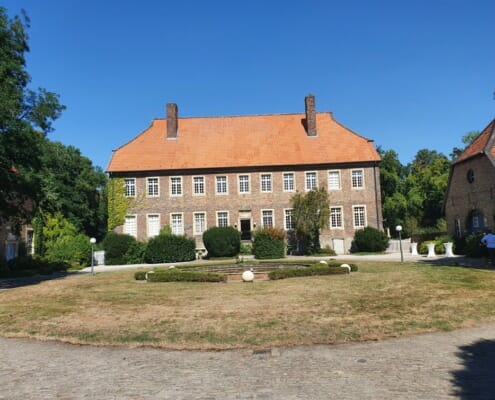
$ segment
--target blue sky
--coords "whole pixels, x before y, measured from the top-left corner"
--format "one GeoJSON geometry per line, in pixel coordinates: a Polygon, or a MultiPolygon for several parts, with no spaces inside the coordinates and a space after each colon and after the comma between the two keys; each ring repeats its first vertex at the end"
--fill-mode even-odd
{"type": "Polygon", "coordinates": [[[361,0],[251,1],[87,0],[5,0],[1,2],[11,16],[24,8],[31,19],[30,46],[27,61],[33,89],[40,86],[57,93],[67,107],[49,138],[77,147],[97,165],[106,168],[112,151],[148,127],[152,119],[164,117],[166,102],[177,102],[180,116],[238,115],[304,112],[304,95],[314,93],[318,111],[331,111],[338,121],[386,149],[394,149],[403,163],[410,162],[419,149],[426,148],[449,154],[454,146],[462,146],[461,137],[468,131],[483,129],[495,116],[495,54],[493,50],[495,1],[489,0],[361,0]]]}

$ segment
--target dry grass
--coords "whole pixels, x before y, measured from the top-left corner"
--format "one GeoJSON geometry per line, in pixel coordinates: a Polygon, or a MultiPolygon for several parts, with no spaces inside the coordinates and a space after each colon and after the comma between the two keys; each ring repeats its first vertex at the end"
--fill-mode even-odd
{"type": "Polygon", "coordinates": [[[76,276],[0,292],[0,335],[6,336],[61,340],[76,343],[123,345],[136,346],[144,345],[180,349],[220,349],[249,347],[253,348],[380,339],[429,331],[448,330],[495,319],[495,271],[435,266],[361,263],[360,272],[349,275],[301,278],[269,282],[215,284],[209,283],[144,283],[133,280],[133,271],[126,271],[76,276]]]}

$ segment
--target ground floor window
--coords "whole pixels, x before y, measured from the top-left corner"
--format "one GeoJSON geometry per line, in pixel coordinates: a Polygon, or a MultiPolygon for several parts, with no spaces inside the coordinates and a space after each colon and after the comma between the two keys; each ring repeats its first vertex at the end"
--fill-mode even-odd
{"type": "Polygon", "coordinates": [[[134,237],[137,238],[137,219],[135,215],[131,215],[133,216],[126,216],[124,222],[123,233],[134,237]]]}
{"type": "Polygon", "coordinates": [[[330,210],[330,227],[335,229],[338,228],[342,228],[343,226],[342,212],[342,208],[340,207],[331,207],[330,210]]]}
{"type": "Polygon", "coordinates": [[[147,218],[147,234],[149,238],[153,237],[158,235],[160,230],[160,217],[157,213],[152,215],[148,215],[147,218]]]}
{"type": "Polygon", "coordinates": [[[220,227],[228,227],[228,212],[226,211],[220,211],[218,212],[217,213],[217,226],[220,227]]]}
{"type": "Polygon", "coordinates": [[[183,220],[183,215],[179,213],[174,213],[176,214],[171,214],[171,228],[172,234],[177,235],[183,235],[184,233],[183,220]]]}
{"type": "Polygon", "coordinates": [[[272,227],[274,226],[273,217],[273,210],[262,210],[262,223],[263,227],[272,227]]]}
{"type": "Polygon", "coordinates": [[[353,210],[354,228],[364,228],[366,225],[366,211],[365,206],[353,206],[353,210]]]}
{"type": "Polygon", "coordinates": [[[202,234],[206,229],[206,213],[202,212],[198,212],[194,213],[194,234],[197,235],[202,234]]]}

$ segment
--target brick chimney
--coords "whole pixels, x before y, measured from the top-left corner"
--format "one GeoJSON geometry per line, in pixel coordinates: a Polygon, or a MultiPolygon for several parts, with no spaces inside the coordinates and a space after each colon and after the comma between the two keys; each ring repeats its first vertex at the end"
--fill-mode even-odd
{"type": "Polygon", "coordinates": [[[307,136],[317,136],[316,117],[315,96],[309,93],[305,98],[305,106],[306,120],[306,124],[307,136]]]}
{"type": "Polygon", "coordinates": [[[175,139],[177,138],[178,126],[178,108],[176,104],[174,103],[167,103],[166,106],[167,128],[167,139],[175,139]]]}

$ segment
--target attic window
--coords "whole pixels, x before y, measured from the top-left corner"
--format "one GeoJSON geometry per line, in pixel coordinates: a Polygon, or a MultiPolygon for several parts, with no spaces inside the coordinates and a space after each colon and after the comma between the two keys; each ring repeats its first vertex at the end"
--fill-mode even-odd
{"type": "Polygon", "coordinates": [[[467,172],[467,179],[469,183],[473,183],[474,181],[474,171],[471,169],[470,168],[467,172]]]}

